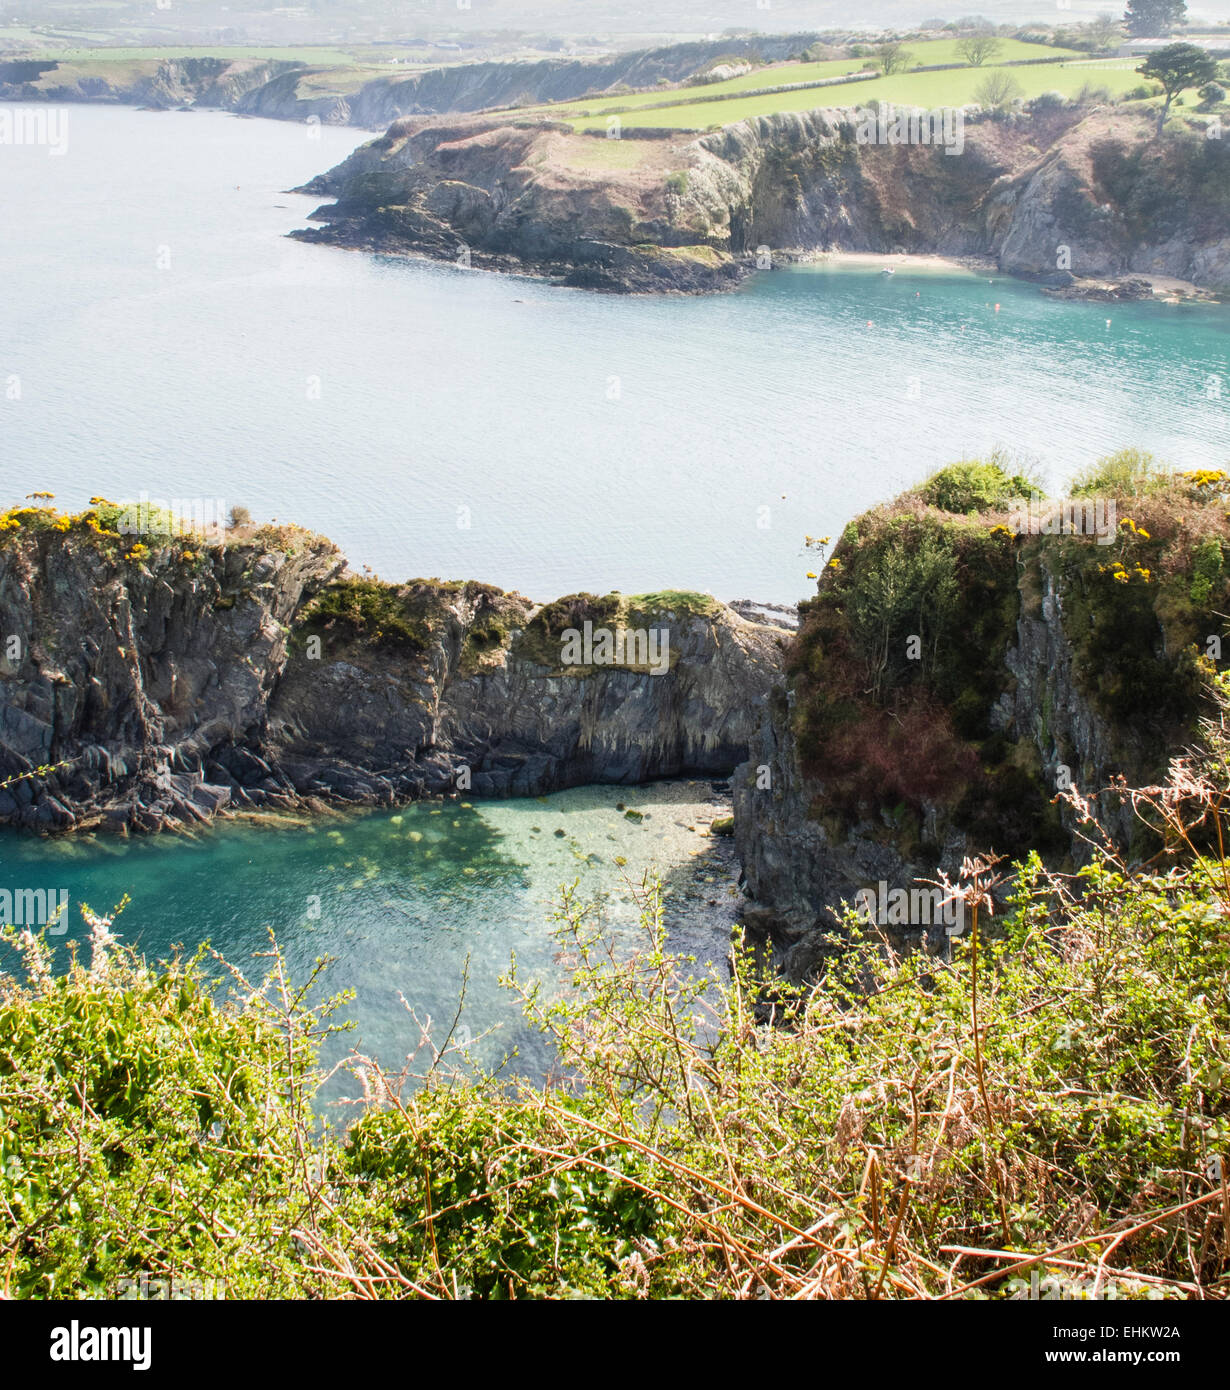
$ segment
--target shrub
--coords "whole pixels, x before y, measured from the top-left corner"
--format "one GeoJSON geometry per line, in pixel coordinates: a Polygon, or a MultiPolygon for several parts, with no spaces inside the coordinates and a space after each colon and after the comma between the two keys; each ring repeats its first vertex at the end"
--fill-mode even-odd
{"type": "Polygon", "coordinates": [[[1009,475],[1001,463],[993,459],[989,462],[973,461],[949,465],[935,473],[920,489],[920,495],[927,504],[948,512],[970,514],[1003,509],[1012,499],[1027,496],[1034,490],[1030,479],[1019,475],[1009,475]]]}
{"type": "Polygon", "coordinates": [[[1099,460],[1092,468],[1077,476],[1070,489],[1073,496],[1133,496],[1148,495],[1165,489],[1171,482],[1171,472],[1159,464],[1154,455],[1138,448],[1127,448],[1099,460]]]}
{"type": "Polygon", "coordinates": [[[1004,69],[992,69],[980,84],[975,93],[975,99],[981,107],[996,113],[1004,112],[1023,92],[1021,85],[1013,75],[1004,69]]]}
{"type": "Polygon", "coordinates": [[[1191,602],[1198,607],[1206,606],[1213,594],[1215,586],[1221,581],[1224,569],[1224,558],[1220,541],[1215,537],[1210,537],[1195,548],[1193,559],[1193,578],[1190,590],[1191,602]]]}
{"type": "Polygon", "coordinates": [[[396,587],[371,579],[348,578],[331,583],[313,602],[305,614],[301,629],[304,634],[313,632],[335,634],[343,639],[389,651],[418,652],[425,650],[428,642],[428,631],[419,613],[414,612],[405,595],[396,587]]]}

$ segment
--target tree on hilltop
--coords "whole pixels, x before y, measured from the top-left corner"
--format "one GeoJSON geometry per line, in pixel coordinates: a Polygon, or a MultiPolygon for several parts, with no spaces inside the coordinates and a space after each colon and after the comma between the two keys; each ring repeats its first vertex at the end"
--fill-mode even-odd
{"type": "Polygon", "coordinates": [[[1153,53],[1138,71],[1144,76],[1157,80],[1164,86],[1165,100],[1159,116],[1158,135],[1162,132],[1172,104],[1178,94],[1188,88],[1199,87],[1216,79],[1218,72],[1218,61],[1204,49],[1192,44],[1176,43],[1165,46],[1153,53]]]}

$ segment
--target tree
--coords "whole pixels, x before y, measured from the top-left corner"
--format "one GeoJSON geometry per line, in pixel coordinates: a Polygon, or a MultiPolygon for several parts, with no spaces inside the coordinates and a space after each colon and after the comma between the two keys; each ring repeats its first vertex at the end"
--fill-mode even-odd
{"type": "Polygon", "coordinates": [[[981,33],[961,40],[957,46],[958,52],[971,66],[980,67],[989,59],[996,57],[1002,52],[1002,44],[992,33],[981,33]]]}
{"type": "Polygon", "coordinates": [[[1166,99],[1159,115],[1158,132],[1160,136],[1175,97],[1184,90],[1211,82],[1218,76],[1218,63],[1208,52],[1195,45],[1175,42],[1158,50],[1137,70],[1144,76],[1162,82],[1166,99]]]}
{"type": "Polygon", "coordinates": [[[1110,12],[1100,12],[1086,27],[1095,51],[1103,51],[1116,46],[1122,37],[1123,24],[1110,12]]]}
{"type": "Polygon", "coordinates": [[[996,112],[1003,111],[1016,98],[1022,94],[1022,88],[1015,78],[1005,70],[999,69],[990,71],[975,93],[975,98],[980,106],[996,112]]]}
{"type": "Polygon", "coordinates": [[[1158,37],[1167,35],[1186,22],[1186,0],[1127,0],[1125,20],[1129,33],[1135,37],[1158,37]]]}
{"type": "Polygon", "coordinates": [[[880,45],[878,51],[878,57],[885,76],[890,76],[905,69],[914,58],[914,53],[910,50],[906,49],[902,43],[894,41],[880,45]]]}
{"type": "Polygon", "coordinates": [[[1211,81],[1200,88],[1199,93],[1201,100],[1201,110],[1211,110],[1226,101],[1226,89],[1217,82],[1211,81]]]}

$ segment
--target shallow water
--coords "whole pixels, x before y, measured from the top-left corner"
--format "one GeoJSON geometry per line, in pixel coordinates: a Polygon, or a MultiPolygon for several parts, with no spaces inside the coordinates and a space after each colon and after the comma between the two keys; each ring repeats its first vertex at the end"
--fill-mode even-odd
{"type": "MultiPolygon", "coordinates": [[[[697,958],[697,971],[721,965],[728,947],[737,873],[730,842],[707,835],[708,822],[728,807],[707,782],[671,782],[644,788],[581,788],[542,798],[482,803],[430,802],[281,829],[222,822],[197,838],[93,836],[44,840],[10,834],[0,835],[0,890],[39,889],[69,903],[51,940],[62,969],[72,944],[88,959],[88,936],[79,908],[106,914],[128,893],[133,899],[114,924],[118,935],[153,959],[164,958],[180,943],[190,951],[206,940],[230,963],[259,979],[272,930],[285,956],[291,980],[304,982],[320,956],[336,958],[325,976],[326,994],[353,988],[357,997],[339,1015],[357,1024],[344,1043],[396,1065],[420,1039],[410,1009],[440,1046],[457,1011],[468,956],[469,979],[460,1025],[479,1059],[492,1064],[516,1047],[520,1067],[536,1073],[550,1065],[541,1041],[521,1023],[516,1000],[497,983],[515,952],[523,978],[560,982],[568,972],[568,957],[551,933],[563,886],[576,884],[577,901],[596,904],[624,946],[640,943],[638,891],[648,875],[665,883],[670,949],[697,958]],[[621,803],[644,814],[635,822],[618,809],[621,803]]],[[[0,946],[0,969],[15,969],[13,948],[0,946]]]]}

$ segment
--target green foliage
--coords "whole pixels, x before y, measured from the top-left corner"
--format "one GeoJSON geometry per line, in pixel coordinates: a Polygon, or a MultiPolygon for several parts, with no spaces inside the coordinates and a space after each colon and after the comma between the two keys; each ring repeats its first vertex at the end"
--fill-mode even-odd
{"type": "Polygon", "coordinates": [[[1154,79],[1162,85],[1166,98],[1159,113],[1158,134],[1162,132],[1171,106],[1185,89],[1197,88],[1214,81],[1218,75],[1218,61],[1203,48],[1193,44],[1173,43],[1153,52],[1139,70],[1143,76],[1154,79]]]}
{"type": "Polygon", "coordinates": [[[1031,479],[1018,474],[1010,475],[1003,465],[1004,461],[993,455],[989,462],[974,461],[951,464],[932,475],[920,490],[920,495],[927,504],[948,512],[969,514],[1004,509],[1012,500],[1029,496],[1034,490],[1031,479]]]}
{"type": "Polygon", "coordinates": [[[1221,542],[1215,537],[1210,537],[1195,548],[1193,559],[1194,575],[1190,590],[1190,601],[1197,607],[1205,607],[1212,597],[1216,586],[1222,581],[1224,572],[1224,560],[1221,542]]]}
{"type": "Polygon", "coordinates": [[[1089,544],[1081,538],[1057,539],[1047,559],[1064,599],[1062,614],[1065,633],[1073,648],[1076,682],[1125,743],[1150,748],[1151,773],[1161,774],[1164,750],[1193,726],[1209,693],[1208,672],[1191,643],[1216,627],[1211,605],[1222,598],[1221,549],[1215,537],[1201,544],[1191,562],[1184,558],[1185,537],[1161,534],[1168,524],[1162,498],[1155,493],[1156,522],[1145,495],[1139,498],[1132,517],[1121,517],[1118,537],[1110,547],[1089,544]]]}
{"type": "Polygon", "coordinates": [[[295,1179],[298,1119],[316,1086],[315,1047],[325,1028],[321,1016],[252,997],[241,1008],[220,1006],[196,961],[170,963],[158,971],[105,939],[105,928],[94,927],[93,961],[52,981],[40,942],[7,935],[19,947],[31,983],[22,989],[12,978],[0,980],[0,1242],[7,1291],[25,1297],[116,1297],[119,1280],[146,1272],[197,1279],[225,1279],[230,1296],[291,1297],[320,1289],[320,1282],[305,1269],[289,1227],[301,1214],[295,1179]]]}
{"type": "Polygon", "coordinates": [[[1186,0],[1127,0],[1125,19],[1129,33],[1137,37],[1156,37],[1166,35],[1185,22],[1187,9],[1186,0]]]}
{"type": "Polygon", "coordinates": [[[560,668],[564,633],[570,630],[582,631],[585,621],[591,621],[595,627],[616,625],[623,610],[623,599],[617,594],[598,596],[586,592],[563,597],[540,608],[514,642],[513,653],[516,658],[554,669],[560,668]]]}
{"type": "MultiPolygon", "coordinates": [[[[979,745],[990,737],[990,712],[1004,681],[1003,653],[1014,636],[1018,605],[1015,540],[1004,526],[992,527],[980,520],[953,520],[934,512],[886,509],[867,514],[848,530],[824,574],[817,599],[801,607],[801,627],[790,659],[795,695],[793,723],[805,771],[823,784],[825,805],[861,814],[902,803],[914,811],[934,802],[956,809],[963,799],[981,792],[991,764],[979,745]]],[[[995,744],[988,746],[995,759],[1008,755],[995,744]]]]}
{"type": "Polygon", "coordinates": [[[532,1096],[502,1099],[491,1090],[459,1083],[430,1089],[412,1105],[368,1113],[350,1132],[345,1164],[373,1195],[368,1220],[385,1231],[376,1248],[416,1282],[428,1283],[443,1269],[450,1283],[474,1298],[604,1297],[618,1279],[620,1261],[669,1230],[665,1206],[646,1199],[642,1189],[649,1167],[640,1155],[620,1143],[596,1144],[591,1163],[557,1170],[553,1154],[559,1130],[549,1111],[532,1096]]]}
{"type": "Polygon", "coordinates": [[[1171,484],[1171,474],[1157,460],[1153,454],[1137,448],[1126,448],[1101,459],[1091,468],[1078,475],[1071,485],[1070,492],[1073,497],[1138,497],[1160,492],[1171,484]]]}
{"type": "Polygon", "coordinates": [[[332,583],[315,599],[305,613],[299,632],[300,637],[316,634],[338,637],[342,640],[391,652],[420,653],[426,650],[430,633],[422,614],[408,601],[406,591],[373,579],[347,578],[332,583]]]}

